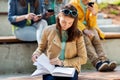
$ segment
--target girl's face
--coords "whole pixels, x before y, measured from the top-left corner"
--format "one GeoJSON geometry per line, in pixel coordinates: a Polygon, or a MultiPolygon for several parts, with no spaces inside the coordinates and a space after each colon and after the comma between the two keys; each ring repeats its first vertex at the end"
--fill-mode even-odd
{"type": "Polygon", "coordinates": [[[89,0],[82,0],[83,4],[86,5],[88,4],[89,0]]]}
{"type": "Polygon", "coordinates": [[[62,31],[63,30],[66,30],[71,27],[74,21],[74,18],[72,18],[68,16],[65,16],[62,12],[59,16],[59,22],[61,26],[62,31]]]}

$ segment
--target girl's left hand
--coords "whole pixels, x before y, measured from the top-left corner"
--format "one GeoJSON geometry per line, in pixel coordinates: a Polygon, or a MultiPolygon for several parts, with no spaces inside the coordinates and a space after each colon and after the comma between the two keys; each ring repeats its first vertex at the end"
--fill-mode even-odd
{"type": "Polygon", "coordinates": [[[55,59],[51,59],[50,62],[52,65],[57,65],[62,66],[63,65],[61,60],[58,58],[53,58],[55,59]]]}

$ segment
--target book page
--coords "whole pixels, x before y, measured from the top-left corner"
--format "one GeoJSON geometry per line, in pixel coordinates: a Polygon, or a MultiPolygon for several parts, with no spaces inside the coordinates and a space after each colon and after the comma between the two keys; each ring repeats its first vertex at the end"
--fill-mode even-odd
{"type": "Polygon", "coordinates": [[[45,69],[42,65],[37,62],[34,62],[33,66],[34,64],[37,68],[32,74],[31,76],[36,76],[40,75],[49,74],[49,71],[45,69]]]}
{"type": "Polygon", "coordinates": [[[49,74],[49,72],[47,70],[43,69],[36,69],[32,74],[31,76],[36,76],[40,75],[49,74]]]}
{"type": "Polygon", "coordinates": [[[62,67],[56,67],[53,72],[52,75],[55,76],[62,76],[69,77],[73,77],[75,72],[75,68],[62,67]]]}
{"type": "Polygon", "coordinates": [[[41,66],[42,64],[42,67],[49,71],[51,74],[53,70],[54,70],[55,66],[51,64],[50,65],[50,61],[48,57],[43,53],[44,54],[42,54],[38,57],[37,61],[41,66]]]}

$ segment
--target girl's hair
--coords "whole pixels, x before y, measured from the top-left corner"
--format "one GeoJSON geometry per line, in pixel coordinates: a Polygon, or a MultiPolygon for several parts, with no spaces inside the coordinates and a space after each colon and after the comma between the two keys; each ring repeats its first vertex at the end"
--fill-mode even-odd
{"type": "MultiPolygon", "coordinates": [[[[30,0],[30,4],[34,4],[33,5],[35,8],[36,11],[39,6],[40,2],[39,0],[38,0],[30,0]]],[[[23,5],[23,7],[27,6],[26,1],[27,0],[19,0],[19,1],[22,7],[23,5]]]]}
{"type": "MultiPolygon", "coordinates": [[[[68,34],[68,40],[66,41],[70,42],[68,41],[72,41],[77,38],[81,36],[82,34],[80,30],[78,30],[77,25],[78,19],[78,15],[74,16],[71,14],[65,15],[64,12],[62,12],[63,14],[64,15],[69,17],[74,18],[74,21],[71,27],[67,30],[68,34]]],[[[67,9],[72,11],[76,11],[77,13],[77,9],[73,6],[70,4],[68,4],[64,6],[61,10],[61,12],[63,10],[67,10],[67,9]]],[[[60,34],[60,38],[62,41],[61,28],[59,21],[59,14],[56,19],[56,27],[58,30],[60,34]]]]}

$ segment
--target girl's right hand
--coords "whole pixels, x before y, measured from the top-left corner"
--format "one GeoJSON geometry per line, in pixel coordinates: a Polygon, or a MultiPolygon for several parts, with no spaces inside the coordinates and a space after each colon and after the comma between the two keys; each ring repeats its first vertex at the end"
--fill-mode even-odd
{"type": "Polygon", "coordinates": [[[37,53],[35,54],[33,54],[32,57],[32,61],[35,62],[36,62],[36,59],[41,55],[37,53]]]}
{"type": "Polygon", "coordinates": [[[92,40],[95,35],[94,34],[91,30],[85,29],[84,31],[85,35],[86,35],[92,40]]]}
{"type": "Polygon", "coordinates": [[[32,20],[34,18],[35,14],[33,13],[29,13],[25,15],[25,19],[30,20],[32,20]]]}

